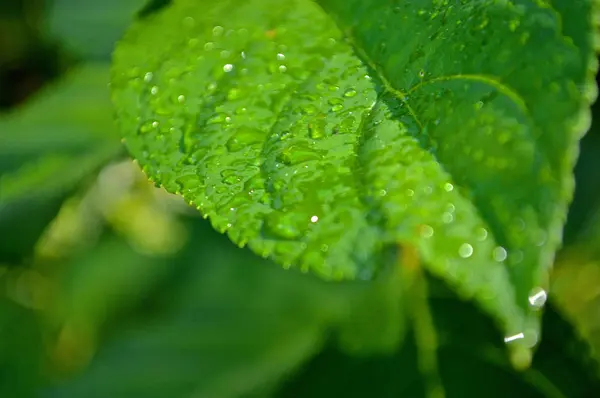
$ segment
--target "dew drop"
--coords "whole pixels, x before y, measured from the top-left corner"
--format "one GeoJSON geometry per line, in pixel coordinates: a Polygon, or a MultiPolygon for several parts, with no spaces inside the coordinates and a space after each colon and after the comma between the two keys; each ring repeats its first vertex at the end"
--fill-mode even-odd
{"type": "Polygon", "coordinates": [[[492,255],[494,260],[498,262],[501,262],[507,259],[507,252],[505,248],[500,246],[498,246],[493,250],[492,255]]]}
{"type": "Polygon", "coordinates": [[[214,49],[214,43],[212,42],[207,42],[206,44],[205,42],[204,49],[206,51],[210,51],[214,49]]]}
{"type": "Polygon", "coordinates": [[[218,26],[218,25],[213,28],[212,32],[214,36],[220,36],[223,34],[224,28],[222,26],[218,26]]]}
{"type": "Polygon", "coordinates": [[[310,220],[313,224],[314,223],[318,222],[319,218],[318,216],[314,215],[313,215],[310,220]]]}
{"type": "Polygon", "coordinates": [[[233,65],[231,64],[225,64],[223,67],[224,72],[226,72],[227,73],[232,71],[233,69],[233,65]]]}
{"type": "Polygon", "coordinates": [[[422,225],[420,229],[420,235],[424,238],[431,238],[434,234],[434,230],[431,226],[427,225],[422,225]]]}
{"type": "Polygon", "coordinates": [[[446,224],[452,223],[454,221],[454,217],[452,213],[448,212],[444,212],[442,216],[442,221],[446,224]]]}
{"type": "Polygon", "coordinates": [[[156,95],[157,94],[159,90],[157,86],[153,86],[151,89],[151,93],[152,95],[156,95]]]}
{"type": "Polygon", "coordinates": [[[338,112],[342,110],[343,110],[344,106],[342,104],[338,104],[333,106],[332,106],[331,110],[334,112],[338,112]]]}
{"type": "Polygon", "coordinates": [[[474,106],[476,110],[479,110],[483,108],[484,103],[481,101],[477,101],[479,102],[476,102],[474,106]]]}
{"type": "Polygon", "coordinates": [[[153,73],[151,72],[147,72],[144,76],[144,81],[146,82],[150,82],[153,78],[153,73]]]}
{"type": "Polygon", "coordinates": [[[547,292],[543,289],[539,287],[533,289],[528,299],[530,306],[534,309],[539,309],[543,307],[547,299],[547,292]]]}
{"type": "Polygon", "coordinates": [[[425,76],[425,71],[421,69],[419,72],[419,76],[422,78],[426,77],[425,76]]]}
{"type": "Polygon", "coordinates": [[[184,103],[185,101],[185,96],[183,95],[179,95],[178,98],[178,102],[180,103],[184,103]]]}
{"type": "Polygon", "coordinates": [[[357,95],[357,91],[351,87],[344,92],[344,96],[349,98],[353,97],[357,95]]]}
{"type": "Polygon", "coordinates": [[[278,72],[285,73],[287,71],[287,67],[284,65],[280,65],[278,69],[280,71],[278,72]]]}
{"type": "Polygon", "coordinates": [[[521,332],[516,334],[508,336],[505,337],[504,340],[505,343],[509,343],[517,340],[524,339],[525,335],[521,332]]]}
{"type": "Polygon", "coordinates": [[[472,245],[468,243],[464,243],[460,246],[459,251],[459,253],[460,257],[464,258],[468,258],[472,256],[474,250],[472,245]]]}
{"type": "Polygon", "coordinates": [[[484,228],[478,228],[475,233],[478,241],[484,241],[487,239],[488,235],[488,231],[484,228]]]}
{"type": "Polygon", "coordinates": [[[285,60],[286,57],[285,56],[283,53],[278,53],[277,56],[277,60],[281,61],[285,60]]]}
{"type": "Polygon", "coordinates": [[[444,189],[446,192],[450,192],[453,191],[454,187],[453,184],[449,183],[445,183],[444,185],[444,189]]]}

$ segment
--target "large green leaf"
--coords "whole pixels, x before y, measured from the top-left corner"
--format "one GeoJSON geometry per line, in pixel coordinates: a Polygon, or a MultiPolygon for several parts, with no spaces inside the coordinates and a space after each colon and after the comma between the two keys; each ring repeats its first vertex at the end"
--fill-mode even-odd
{"type": "MultiPolygon", "coordinates": [[[[419,263],[457,288],[464,297],[473,297],[511,333],[536,332],[527,315],[531,290],[544,285],[560,236],[573,186],[571,175],[579,137],[585,131],[591,92],[588,70],[593,55],[592,40],[577,40],[578,49],[562,30],[558,13],[541,1],[320,1],[325,11],[310,0],[297,0],[283,4],[274,0],[205,2],[184,0],[134,25],[114,52],[113,98],[126,144],[150,178],[170,191],[180,193],[234,241],[287,267],[296,266],[330,279],[372,278],[386,263],[384,252],[396,246],[417,248],[419,263]]],[[[592,36],[592,13],[577,25],[578,38],[592,36]]]]}
{"type": "Polygon", "coordinates": [[[114,124],[112,120],[108,88],[108,68],[104,65],[89,65],[72,71],[60,81],[48,87],[27,103],[0,118],[0,213],[0,261],[16,262],[30,253],[37,239],[47,225],[55,216],[63,199],[75,189],[81,181],[120,153],[120,149],[114,124]]]}

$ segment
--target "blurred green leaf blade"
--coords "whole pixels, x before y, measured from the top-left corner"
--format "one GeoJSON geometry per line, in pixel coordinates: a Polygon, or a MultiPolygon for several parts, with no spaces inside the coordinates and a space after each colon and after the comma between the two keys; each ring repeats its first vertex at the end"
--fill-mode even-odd
{"type": "Polygon", "coordinates": [[[47,15],[46,25],[49,34],[55,38],[70,51],[88,61],[108,61],[113,50],[114,46],[136,14],[149,1],[145,0],[112,0],[100,2],[96,1],[62,0],[53,0],[47,15]]]}
{"type": "MultiPolygon", "coordinates": [[[[194,394],[213,397],[235,397],[268,387],[319,350],[326,330],[336,324],[346,311],[345,296],[332,294],[325,283],[313,277],[278,269],[244,250],[237,249],[204,222],[193,222],[190,239],[193,243],[176,256],[157,263],[147,262],[149,278],[137,265],[139,256],[124,244],[111,240],[95,249],[96,260],[74,263],[71,268],[83,267],[76,273],[69,272],[69,284],[75,288],[66,290],[60,315],[66,319],[91,321],[92,328],[107,328],[103,321],[112,318],[105,341],[87,369],[80,375],[47,391],[47,397],[77,397],[83,395],[91,397],[185,397],[194,394]],[[110,277],[98,288],[93,287],[99,271],[85,272],[88,267],[98,268],[95,264],[106,257],[106,250],[111,251],[114,265],[123,269],[110,284],[110,277]],[[89,286],[105,294],[92,294],[82,286],[89,286]],[[128,310],[129,315],[115,317],[114,311],[128,310]],[[142,304],[140,316],[135,315],[136,303],[142,304]],[[119,307],[109,304],[119,297],[119,307]]],[[[357,288],[347,288],[343,292],[356,292],[357,288]]],[[[86,333],[88,329],[84,327],[79,331],[86,333]]]]}
{"type": "Polygon", "coordinates": [[[108,91],[108,70],[106,66],[92,64],[74,70],[61,80],[48,87],[25,104],[0,118],[0,224],[2,236],[6,238],[0,244],[0,261],[19,262],[22,258],[31,254],[34,244],[47,225],[57,213],[63,200],[77,188],[79,184],[120,153],[121,149],[113,122],[108,91]]]}

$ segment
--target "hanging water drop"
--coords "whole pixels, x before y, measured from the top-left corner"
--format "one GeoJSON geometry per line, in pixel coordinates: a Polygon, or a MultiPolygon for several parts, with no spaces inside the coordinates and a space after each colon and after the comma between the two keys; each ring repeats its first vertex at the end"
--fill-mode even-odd
{"type": "Polygon", "coordinates": [[[533,289],[528,299],[530,306],[534,309],[541,309],[544,305],[547,299],[547,292],[543,289],[539,287],[534,289],[533,289]]]}
{"type": "Polygon", "coordinates": [[[504,342],[506,343],[510,343],[510,342],[522,339],[525,337],[524,333],[521,332],[514,335],[507,336],[504,338],[504,342]]]}

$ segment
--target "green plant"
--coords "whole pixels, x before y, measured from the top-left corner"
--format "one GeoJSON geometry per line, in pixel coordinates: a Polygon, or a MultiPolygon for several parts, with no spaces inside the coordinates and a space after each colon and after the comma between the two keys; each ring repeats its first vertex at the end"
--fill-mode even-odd
{"type": "MultiPolygon", "coordinates": [[[[241,397],[386,396],[431,397],[501,396],[586,397],[600,390],[600,374],[586,344],[552,305],[545,305],[550,275],[573,193],[573,173],[581,136],[589,129],[591,105],[596,97],[596,4],[593,0],[365,1],[261,0],[181,1],[155,2],[143,9],[114,52],[110,82],[117,124],[126,147],[153,184],[181,197],[199,211],[167,209],[130,180],[117,201],[105,195],[107,181],[122,179],[122,171],[104,174],[91,189],[81,189],[81,182],[119,155],[118,139],[103,133],[111,123],[99,112],[103,128],[84,136],[59,127],[50,147],[37,135],[26,138],[19,114],[3,123],[9,134],[0,138],[3,166],[0,182],[0,217],[3,234],[24,226],[14,242],[0,247],[1,261],[45,263],[44,243],[54,249],[69,210],[82,216],[82,204],[96,197],[114,200],[86,210],[85,217],[110,227],[94,236],[96,244],[81,255],[69,252],[57,276],[49,276],[57,292],[32,335],[17,336],[41,344],[40,329],[53,348],[52,364],[66,372],[83,367],[99,349],[83,375],[43,391],[49,397],[241,397]],[[44,198],[37,223],[22,221],[35,198],[44,198]],[[209,218],[212,229],[197,217],[209,218]]],[[[37,111],[47,125],[49,114],[80,89],[104,95],[105,62],[106,42],[79,52],[88,63],[64,82],[54,101],[47,98],[26,116],[35,130],[37,111]]],[[[45,356],[34,349],[29,357],[30,386],[8,382],[0,390],[32,397],[41,378],[37,369],[45,356]]],[[[98,126],[83,101],[70,119],[98,126]]],[[[27,323],[31,314],[5,312],[27,323]]],[[[15,287],[8,296],[27,302],[15,287]]],[[[21,271],[10,272],[18,288],[21,271]]]]}

